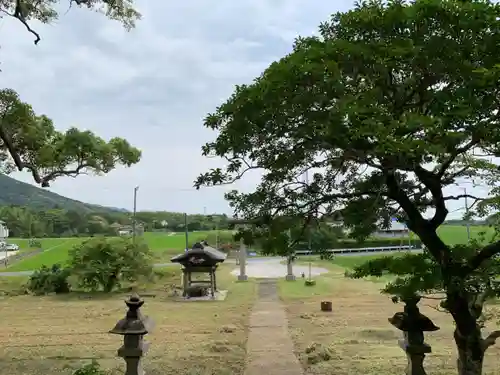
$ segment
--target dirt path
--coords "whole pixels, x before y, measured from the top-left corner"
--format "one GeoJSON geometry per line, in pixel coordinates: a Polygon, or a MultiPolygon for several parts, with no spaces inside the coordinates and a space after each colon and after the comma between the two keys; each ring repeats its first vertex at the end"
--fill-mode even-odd
{"type": "Polygon", "coordinates": [[[288,323],[284,308],[278,297],[276,280],[269,279],[259,283],[259,298],[254,307],[250,319],[249,336],[247,346],[247,363],[244,375],[303,375],[303,371],[297,358],[293,353],[293,345],[288,332],[288,323]]]}

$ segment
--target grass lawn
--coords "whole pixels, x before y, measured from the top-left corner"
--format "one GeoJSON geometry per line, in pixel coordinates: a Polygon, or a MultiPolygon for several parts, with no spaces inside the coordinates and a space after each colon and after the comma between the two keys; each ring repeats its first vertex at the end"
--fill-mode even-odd
{"type": "MultiPolygon", "coordinates": [[[[116,352],[123,342],[123,337],[107,333],[125,314],[124,294],[102,295],[71,294],[63,296],[34,297],[30,296],[4,297],[0,299],[0,309],[2,316],[0,323],[0,339],[2,346],[0,353],[0,373],[14,375],[71,374],[74,368],[95,359],[104,367],[118,374],[124,374],[124,361],[116,356],[116,352]]],[[[150,316],[156,323],[154,330],[145,338],[152,343],[144,362],[145,371],[151,374],[205,374],[222,375],[243,373],[249,311],[256,297],[256,286],[254,282],[238,283],[228,274],[231,267],[221,266],[218,277],[219,288],[230,290],[226,301],[176,302],[169,298],[166,289],[180,280],[180,275],[170,269],[164,271],[165,276],[156,283],[140,289],[145,296],[144,314],[150,316]]]]}
{"type": "MultiPolygon", "coordinates": [[[[308,374],[321,375],[335,374],[340,375],[362,374],[367,375],[403,373],[407,362],[405,353],[399,348],[397,340],[403,335],[386,320],[396,312],[402,311],[402,304],[394,305],[388,296],[380,294],[380,284],[362,280],[354,280],[343,278],[344,269],[334,264],[329,264],[330,273],[316,278],[318,284],[314,287],[305,287],[301,279],[294,282],[280,282],[280,290],[281,298],[286,307],[290,331],[295,348],[295,352],[308,374]],[[320,301],[333,301],[333,313],[324,313],[320,311],[320,301]]],[[[421,311],[432,319],[437,326],[442,327],[439,331],[426,334],[426,340],[432,347],[432,353],[426,357],[425,366],[427,373],[446,375],[456,374],[456,352],[453,339],[454,326],[450,315],[436,311],[434,307],[436,301],[424,301],[420,303],[421,311]]],[[[500,353],[500,345],[490,348],[486,354],[485,373],[490,374],[497,373],[500,353]]],[[[496,319],[492,319],[487,325],[486,332],[496,329],[496,319]]],[[[490,311],[500,317],[500,311],[495,305],[490,311]]]]}

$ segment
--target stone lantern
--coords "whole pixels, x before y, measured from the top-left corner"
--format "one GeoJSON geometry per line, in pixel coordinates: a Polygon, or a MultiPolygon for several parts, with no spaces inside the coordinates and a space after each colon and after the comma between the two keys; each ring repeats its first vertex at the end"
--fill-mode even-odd
{"type": "Polygon", "coordinates": [[[406,375],[426,375],[423,365],[425,354],[431,353],[431,347],[424,342],[424,332],[430,332],[440,330],[429,318],[421,314],[417,305],[421,297],[412,297],[401,300],[405,303],[404,311],[396,313],[393,317],[388,319],[392,325],[403,332],[403,339],[399,341],[399,345],[406,353],[408,361],[408,365],[406,371],[406,375]]]}
{"type": "Polygon", "coordinates": [[[126,370],[125,375],[144,375],[144,371],[142,367],[142,358],[146,353],[149,347],[149,343],[144,341],[144,335],[148,334],[153,329],[153,323],[150,318],[141,314],[140,309],[145,302],[136,294],[133,294],[125,303],[129,309],[126,314],[125,318],[121,319],[109,333],[122,335],[124,338],[122,347],[118,349],[118,356],[124,358],[126,365],[126,370]]]}

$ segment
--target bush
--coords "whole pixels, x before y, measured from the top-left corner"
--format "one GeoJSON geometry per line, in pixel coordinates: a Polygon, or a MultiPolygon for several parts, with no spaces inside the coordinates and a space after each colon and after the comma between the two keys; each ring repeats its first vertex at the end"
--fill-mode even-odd
{"type": "Polygon", "coordinates": [[[42,244],[39,240],[35,239],[30,239],[29,242],[29,247],[32,248],[36,248],[40,249],[42,248],[42,244]]]}
{"type": "Polygon", "coordinates": [[[120,238],[96,237],[80,244],[73,248],[70,253],[70,262],[72,271],[76,277],[80,287],[90,291],[96,291],[101,290],[105,292],[110,292],[121,287],[123,281],[135,282],[144,277],[148,277],[152,275],[153,258],[148,246],[144,243],[140,242],[134,244],[130,238],[120,238]]]}
{"type": "Polygon", "coordinates": [[[91,363],[87,364],[73,372],[73,375],[107,375],[110,373],[109,372],[102,369],[97,361],[93,360],[91,363]]]}
{"type": "Polygon", "coordinates": [[[70,285],[67,278],[70,276],[70,270],[66,268],[62,268],[59,264],[55,264],[51,267],[43,266],[32,274],[27,285],[28,290],[37,295],[41,295],[45,294],[54,293],[58,294],[67,293],[70,291],[70,285]]]}
{"type": "Polygon", "coordinates": [[[327,252],[325,251],[320,253],[320,260],[333,260],[335,255],[333,252],[327,252]]]}
{"type": "Polygon", "coordinates": [[[308,279],[307,281],[306,279],[304,285],[307,286],[314,286],[316,285],[316,281],[312,279],[308,279]]]}

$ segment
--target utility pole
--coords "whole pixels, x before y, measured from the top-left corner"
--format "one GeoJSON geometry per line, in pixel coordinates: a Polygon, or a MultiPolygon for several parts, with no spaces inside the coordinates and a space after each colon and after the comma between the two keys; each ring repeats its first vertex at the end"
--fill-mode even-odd
{"type": "Polygon", "coordinates": [[[188,228],[187,213],[184,213],[184,219],[185,237],[185,250],[187,253],[188,249],[188,228]]]}
{"type": "Polygon", "coordinates": [[[133,218],[132,222],[133,240],[133,244],[137,243],[136,242],[136,221],[137,201],[137,191],[138,193],[139,186],[136,186],[134,189],[133,208],[133,218]]]}
{"type": "Polygon", "coordinates": [[[463,188],[465,196],[465,205],[466,221],[466,225],[468,242],[470,242],[471,236],[470,231],[469,216],[468,218],[469,210],[468,204],[467,189],[465,188],[463,188]]]}
{"type": "Polygon", "coordinates": [[[219,250],[219,222],[217,219],[216,224],[216,249],[219,250]]]}
{"type": "MultiPolygon", "coordinates": [[[[311,280],[312,266],[312,239],[311,226],[309,222],[307,228],[308,244],[309,261],[308,263],[309,273],[308,277],[310,281],[311,280]]],[[[304,177],[304,181],[307,186],[309,185],[309,179],[308,170],[306,170],[305,173],[304,177]]]]}

